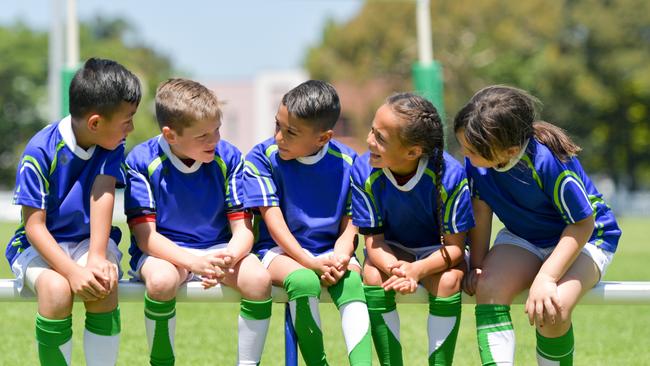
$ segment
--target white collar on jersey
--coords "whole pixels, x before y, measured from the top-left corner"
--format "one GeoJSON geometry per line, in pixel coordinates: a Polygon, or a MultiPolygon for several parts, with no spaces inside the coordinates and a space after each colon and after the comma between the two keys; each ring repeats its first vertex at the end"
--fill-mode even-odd
{"type": "Polygon", "coordinates": [[[500,168],[496,167],[497,166],[493,167],[494,170],[498,172],[505,172],[509,170],[515,166],[521,159],[525,153],[530,139],[527,139],[523,145],[518,155],[510,159],[510,161],[504,166],[500,168]]]}
{"type": "Polygon", "coordinates": [[[188,166],[179,159],[171,150],[171,148],[167,141],[160,134],[158,138],[158,143],[160,147],[161,147],[163,151],[168,157],[173,166],[181,172],[187,174],[195,172],[199,169],[202,164],[203,163],[199,161],[195,161],[191,166],[188,166]]]}
{"type": "Polygon", "coordinates": [[[295,159],[302,164],[309,165],[313,165],[319,162],[326,154],[329,148],[329,140],[319,151],[319,152],[313,155],[303,157],[299,157],[295,159]]]}
{"type": "Polygon", "coordinates": [[[417,169],[415,174],[407,183],[403,185],[399,185],[396,180],[392,172],[387,168],[382,168],[382,170],[389,180],[398,190],[403,191],[408,191],[412,190],[419,181],[424,173],[426,169],[428,162],[428,157],[421,157],[419,160],[417,169]]]}
{"type": "Polygon", "coordinates": [[[71,123],[71,117],[72,116],[68,115],[59,122],[58,129],[67,147],[78,157],[83,160],[89,160],[92,156],[96,148],[96,145],[92,145],[91,147],[86,150],[77,145],[71,123]]]}

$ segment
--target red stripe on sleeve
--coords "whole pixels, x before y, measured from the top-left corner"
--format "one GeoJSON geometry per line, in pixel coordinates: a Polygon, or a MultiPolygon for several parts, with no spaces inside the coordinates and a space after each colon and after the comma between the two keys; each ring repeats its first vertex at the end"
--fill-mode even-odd
{"type": "Polygon", "coordinates": [[[239,212],[235,212],[227,214],[227,217],[229,221],[233,221],[248,218],[252,218],[253,215],[251,213],[243,211],[237,211],[239,212]]]}
{"type": "Polygon", "coordinates": [[[140,216],[130,219],[127,223],[130,228],[131,228],[139,224],[147,222],[155,222],[156,220],[156,215],[154,214],[150,214],[146,215],[140,216]]]}

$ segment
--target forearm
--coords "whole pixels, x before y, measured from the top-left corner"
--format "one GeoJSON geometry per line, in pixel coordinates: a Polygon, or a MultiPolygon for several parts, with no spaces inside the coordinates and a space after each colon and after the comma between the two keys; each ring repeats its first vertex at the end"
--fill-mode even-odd
{"type": "Polygon", "coordinates": [[[399,261],[390,248],[380,236],[376,235],[369,235],[365,237],[366,243],[366,250],[367,254],[374,266],[384,273],[390,275],[391,273],[390,266],[399,261]]]}
{"type": "Polygon", "coordinates": [[[472,200],[475,218],[475,227],[468,232],[470,247],[470,268],[480,268],[489,249],[492,225],[492,221],[493,215],[492,211],[486,203],[476,198],[472,200]]]}
{"type": "Polygon", "coordinates": [[[428,256],[413,263],[420,268],[421,278],[446,271],[447,269],[455,267],[463,261],[464,251],[462,247],[457,245],[446,245],[428,256]]]}
{"type": "Polygon", "coordinates": [[[106,259],[106,254],[107,246],[111,228],[114,203],[115,179],[112,177],[101,175],[96,178],[91,191],[90,212],[90,228],[89,261],[95,258],[106,259]]]}
{"type": "Polygon", "coordinates": [[[189,269],[194,256],[180,247],[175,243],[156,231],[155,227],[151,227],[152,223],[142,223],[132,228],[137,244],[141,251],[151,256],[165,260],[179,267],[189,269]]]}
{"type": "Polygon", "coordinates": [[[538,274],[539,275],[545,276],[555,282],[559,281],[574,262],[579,255],[581,251],[593,232],[594,226],[594,218],[591,216],[574,224],[570,224],[565,228],[557,245],[551,254],[543,264],[538,274]]]}
{"type": "Polygon", "coordinates": [[[60,273],[67,278],[71,273],[78,266],[61,248],[44,225],[26,225],[26,235],[30,243],[47,263],[56,271],[60,273]]]}
{"type": "Polygon", "coordinates": [[[342,225],[341,225],[343,229],[341,234],[337,240],[334,246],[334,253],[339,254],[343,254],[352,257],[354,254],[354,245],[358,230],[351,222],[349,216],[346,216],[342,221],[342,225]]]}
{"type": "Polygon", "coordinates": [[[230,222],[232,234],[232,237],[228,244],[228,249],[233,257],[233,263],[237,263],[251,252],[253,246],[254,238],[251,222],[249,218],[243,218],[245,219],[235,220],[230,222]]]}
{"type": "Polygon", "coordinates": [[[279,247],[289,256],[305,267],[310,268],[310,264],[312,259],[303,249],[299,242],[295,238],[287,226],[281,211],[279,207],[260,207],[260,211],[272,238],[279,247]]]}

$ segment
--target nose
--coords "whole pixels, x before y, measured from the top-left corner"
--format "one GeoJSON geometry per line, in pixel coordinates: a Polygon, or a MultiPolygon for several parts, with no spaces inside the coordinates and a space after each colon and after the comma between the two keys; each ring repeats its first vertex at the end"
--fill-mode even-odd
{"type": "Polygon", "coordinates": [[[367,136],[366,141],[366,143],[370,146],[374,146],[375,140],[374,142],[374,137],[372,133],[372,131],[370,131],[367,136]]]}

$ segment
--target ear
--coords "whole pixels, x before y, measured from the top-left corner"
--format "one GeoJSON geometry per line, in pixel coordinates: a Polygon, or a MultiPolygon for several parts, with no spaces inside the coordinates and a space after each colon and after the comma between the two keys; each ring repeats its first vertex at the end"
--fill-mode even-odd
{"type": "Polygon", "coordinates": [[[173,130],[167,126],[163,126],[165,127],[162,127],[162,135],[165,140],[171,145],[176,144],[177,137],[177,133],[173,130]]]}
{"type": "Polygon", "coordinates": [[[319,146],[323,146],[329,141],[330,141],[333,136],[333,131],[331,130],[327,130],[327,131],[320,133],[318,142],[319,144],[319,146]]]}
{"type": "Polygon", "coordinates": [[[101,116],[98,114],[90,114],[86,120],[88,129],[93,132],[96,132],[98,128],[98,125],[101,120],[101,116]]]}
{"type": "Polygon", "coordinates": [[[422,155],[423,151],[421,147],[419,146],[413,146],[408,148],[407,153],[407,159],[410,160],[414,160],[419,159],[422,155]]]}
{"type": "Polygon", "coordinates": [[[506,153],[509,159],[517,155],[521,151],[521,147],[517,146],[513,146],[506,149],[506,153]]]}

